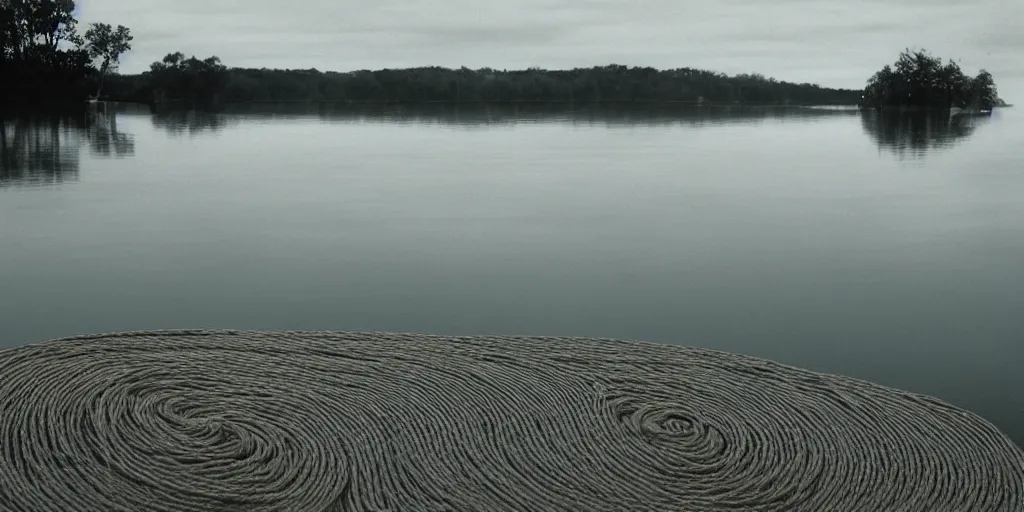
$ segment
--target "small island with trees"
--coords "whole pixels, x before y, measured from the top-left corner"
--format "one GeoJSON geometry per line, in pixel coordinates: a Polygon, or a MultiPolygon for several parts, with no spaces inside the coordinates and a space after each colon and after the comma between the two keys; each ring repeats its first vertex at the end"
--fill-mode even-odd
{"type": "Polygon", "coordinates": [[[999,100],[992,75],[983,70],[973,78],[967,77],[955,61],[943,62],[923,50],[902,52],[894,65],[887,66],[870,78],[864,90],[828,88],[808,83],[792,83],[756,74],[732,75],[694,68],[660,69],[614,65],[566,70],[511,70],[428,67],[337,72],[326,71],[228,68],[215,56],[202,59],[172,52],[141,74],[117,74],[118,58],[131,49],[132,35],[127,27],[94,22],[82,36],[78,34],[74,0],[0,0],[0,104],[49,105],[97,100],[119,101],[192,108],[234,103],[273,102],[390,103],[552,103],[581,104],[630,103],[670,103],[700,105],[859,105],[863,108],[927,108],[988,110],[1005,104],[999,100]]]}
{"type": "Polygon", "coordinates": [[[902,52],[894,64],[885,66],[869,79],[860,104],[864,107],[876,109],[898,107],[971,110],[976,111],[988,111],[994,107],[1007,105],[997,96],[997,89],[992,75],[983,69],[973,78],[966,76],[956,61],[949,60],[944,63],[924,50],[913,51],[908,49],[902,52]]]}

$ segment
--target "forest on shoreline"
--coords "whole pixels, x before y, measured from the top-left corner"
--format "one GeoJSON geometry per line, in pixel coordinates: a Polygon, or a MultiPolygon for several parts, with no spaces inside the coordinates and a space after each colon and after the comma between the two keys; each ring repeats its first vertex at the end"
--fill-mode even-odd
{"type": "Polygon", "coordinates": [[[687,68],[669,70],[615,65],[567,70],[508,70],[429,67],[346,72],[325,72],[317,70],[288,70],[227,68],[215,57],[205,59],[187,58],[179,53],[169,55],[142,74],[112,77],[109,81],[110,100],[164,103],[178,101],[193,104],[299,101],[310,102],[404,103],[448,102],[453,103],[480,103],[548,102],[557,103],[659,102],[778,105],[854,105],[860,99],[861,91],[824,88],[814,84],[795,84],[753,74],[731,76],[711,71],[687,68]]]}

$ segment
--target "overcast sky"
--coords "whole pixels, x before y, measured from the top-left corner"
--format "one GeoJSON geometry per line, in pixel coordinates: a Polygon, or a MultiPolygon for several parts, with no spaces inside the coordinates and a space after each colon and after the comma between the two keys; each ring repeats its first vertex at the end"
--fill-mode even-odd
{"type": "Polygon", "coordinates": [[[893,61],[903,47],[926,47],[939,56],[957,58],[968,74],[985,67],[994,74],[1002,98],[1024,102],[1024,0],[434,0],[77,0],[82,23],[98,21],[129,26],[135,37],[133,51],[123,59],[122,72],[139,72],[168,53],[178,51],[201,58],[216,54],[230,67],[312,68],[341,71],[430,65],[507,68],[566,68],[614,63],[664,68],[695,67],[731,73],[756,72],[783,80],[818,83],[828,86],[860,88],[872,72],[893,61]]]}

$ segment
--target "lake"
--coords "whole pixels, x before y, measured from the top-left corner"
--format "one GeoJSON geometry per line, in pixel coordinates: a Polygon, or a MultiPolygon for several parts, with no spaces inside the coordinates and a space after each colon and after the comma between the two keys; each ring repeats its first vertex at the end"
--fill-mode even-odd
{"type": "Polygon", "coordinates": [[[456,334],[505,334],[615,337],[691,345],[737,352],[930,394],[979,413],[1024,445],[1024,160],[1024,113],[1000,109],[987,118],[826,109],[479,107],[413,107],[256,106],[219,113],[153,113],[125,105],[115,112],[5,118],[0,143],[0,348],[85,333],[170,328],[377,330],[456,334]]]}

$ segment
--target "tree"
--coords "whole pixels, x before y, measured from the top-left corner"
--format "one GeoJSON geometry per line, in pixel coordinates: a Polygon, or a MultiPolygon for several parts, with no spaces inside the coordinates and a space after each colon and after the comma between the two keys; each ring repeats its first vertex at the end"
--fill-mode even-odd
{"type": "Polygon", "coordinates": [[[121,55],[131,50],[131,42],[133,38],[128,28],[118,24],[116,31],[109,24],[101,23],[93,23],[87,31],[85,37],[88,42],[88,51],[91,58],[100,61],[99,78],[96,96],[98,98],[101,94],[106,74],[111,68],[116,68],[121,55]]]}
{"type": "Polygon", "coordinates": [[[971,91],[970,97],[972,106],[976,108],[989,109],[1002,103],[998,98],[996,86],[992,75],[983,68],[973,80],[970,87],[971,91]]]}
{"type": "Polygon", "coordinates": [[[77,20],[72,16],[76,6],[74,0],[0,0],[0,43],[2,47],[3,59],[21,59],[29,52],[40,53],[41,50],[56,52],[61,41],[68,41],[74,43],[80,42],[76,32],[77,20]]]}
{"type": "Polygon", "coordinates": [[[92,72],[88,53],[81,47],[83,43],[76,30],[77,21],[74,17],[75,4],[74,0],[0,0],[0,91],[0,102],[19,104],[41,102],[77,102],[86,97],[92,72]]]}
{"type": "Polygon", "coordinates": [[[227,84],[227,69],[215,55],[199,61],[195,56],[187,58],[180,51],[166,56],[159,62],[154,62],[145,77],[154,100],[160,103],[168,100],[189,102],[195,104],[215,104],[227,84]]]}
{"type": "Polygon", "coordinates": [[[957,62],[950,60],[944,64],[941,59],[933,57],[925,50],[912,51],[908,49],[901,53],[893,66],[887,65],[868,80],[862,98],[862,106],[874,108],[894,107],[957,108],[989,109],[1002,103],[998,98],[994,81],[991,75],[983,69],[974,80],[966,76],[957,62]]]}
{"type": "Polygon", "coordinates": [[[41,39],[41,44],[52,51],[56,51],[61,41],[65,41],[80,44],[81,40],[76,31],[77,20],[72,16],[76,6],[74,0],[37,0],[33,2],[27,2],[21,1],[34,6],[33,21],[30,25],[33,39],[37,37],[41,39]]]}

